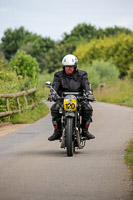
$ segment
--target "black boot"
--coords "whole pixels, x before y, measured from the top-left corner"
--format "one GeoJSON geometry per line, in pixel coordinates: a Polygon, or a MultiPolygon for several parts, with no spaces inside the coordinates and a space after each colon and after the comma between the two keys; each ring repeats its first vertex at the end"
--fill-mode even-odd
{"type": "Polygon", "coordinates": [[[92,139],[96,138],[95,137],[95,136],[90,133],[89,133],[88,129],[84,128],[82,130],[82,136],[89,140],[92,139]]]}
{"type": "Polygon", "coordinates": [[[89,140],[92,139],[96,138],[95,137],[95,136],[91,134],[88,130],[90,124],[90,120],[82,120],[82,136],[89,140]]]}
{"type": "Polygon", "coordinates": [[[53,135],[52,135],[47,139],[50,141],[52,141],[60,139],[61,135],[62,137],[61,123],[61,119],[57,121],[53,120],[52,123],[53,121],[54,130],[55,128],[53,135]]]}
{"type": "Polygon", "coordinates": [[[55,130],[53,134],[54,135],[52,135],[47,139],[50,141],[52,141],[60,139],[60,138],[62,135],[62,134],[61,130],[55,130]]]}

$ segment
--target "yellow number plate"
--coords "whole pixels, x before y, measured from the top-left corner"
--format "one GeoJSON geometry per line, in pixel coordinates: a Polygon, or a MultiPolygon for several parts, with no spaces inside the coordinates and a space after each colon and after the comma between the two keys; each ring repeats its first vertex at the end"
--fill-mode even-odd
{"type": "Polygon", "coordinates": [[[76,99],[64,99],[64,109],[67,111],[72,112],[76,110],[77,103],[76,99]]]}

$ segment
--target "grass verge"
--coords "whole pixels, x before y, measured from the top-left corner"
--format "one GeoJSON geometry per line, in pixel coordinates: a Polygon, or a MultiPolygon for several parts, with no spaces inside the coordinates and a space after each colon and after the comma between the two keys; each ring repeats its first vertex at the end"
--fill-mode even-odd
{"type": "Polygon", "coordinates": [[[98,101],[112,103],[123,105],[131,107],[133,107],[133,81],[129,80],[120,80],[116,82],[115,83],[106,85],[101,89],[99,88],[94,91],[94,95],[97,100],[98,101]]]}
{"type": "Polygon", "coordinates": [[[14,124],[31,123],[36,121],[43,117],[49,112],[49,108],[46,104],[42,103],[39,103],[38,106],[32,109],[28,109],[21,113],[19,113],[15,114],[10,117],[10,122],[14,124]]]}
{"type": "Polygon", "coordinates": [[[131,176],[133,181],[133,140],[131,140],[128,146],[125,150],[126,154],[125,152],[125,162],[129,168],[131,172],[131,176]]]}
{"type": "MultiPolygon", "coordinates": [[[[133,81],[126,79],[124,80],[120,80],[112,84],[105,85],[103,88],[99,88],[94,91],[94,95],[98,102],[99,101],[104,102],[113,103],[126,106],[133,107],[133,81]]],[[[125,150],[125,162],[129,168],[131,172],[131,176],[133,181],[133,141],[132,139],[129,143],[128,147],[125,150]]]]}

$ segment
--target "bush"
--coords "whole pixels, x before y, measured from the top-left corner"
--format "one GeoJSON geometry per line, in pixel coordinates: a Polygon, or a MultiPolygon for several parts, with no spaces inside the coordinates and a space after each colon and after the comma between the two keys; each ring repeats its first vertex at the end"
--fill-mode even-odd
{"type": "Polygon", "coordinates": [[[94,89],[98,87],[100,83],[100,78],[98,73],[93,69],[91,65],[89,66],[87,66],[87,70],[84,66],[82,69],[86,71],[88,74],[88,79],[91,84],[92,88],[94,89]]]}
{"type": "Polygon", "coordinates": [[[100,78],[100,82],[112,82],[118,80],[119,75],[119,71],[115,65],[111,63],[111,61],[106,62],[102,60],[100,61],[95,61],[92,63],[92,67],[94,71],[95,70],[99,76],[100,78]]]}
{"type": "Polygon", "coordinates": [[[8,67],[8,62],[4,57],[3,55],[0,59],[0,70],[2,70],[8,67]]]}
{"type": "Polygon", "coordinates": [[[128,74],[129,79],[132,79],[133,81],[133,64],[131,64],[129,69],[128,74]]]}
{"type": "Polygon", "coordinates": [[[26,54],[25,51],[17,51],[17,53],[11,60],[9,64],[9,67],[13,69],[12,70],[16,72],[18,76],[22,76],[23,78],[27,76],[31,78],[33,83],[36,82],[39,74],[40,68],[39,70],[39,66],[36,60],[36,59],[31,56],[26,54]]]}
{"type": "Polygon", "coordinates": [[[96,60],[96,62],[95,60],[92,64],[84,65],[80,68],[84,70],[88,73],[88,78],[91,84],[93,89],[97,88],[101,82],[106,82],[104,83],[113,82],[117,80],[118,80],[119,72],[115,65],[112,64],[111,61],[106,62],[101,60],[101,61],[96,60]]]}

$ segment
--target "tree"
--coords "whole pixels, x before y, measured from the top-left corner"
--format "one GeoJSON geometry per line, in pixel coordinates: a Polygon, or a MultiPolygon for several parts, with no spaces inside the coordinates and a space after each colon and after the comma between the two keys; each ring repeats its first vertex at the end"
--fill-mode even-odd
{"type": "Polygon", "coordinates": [[[121,33],[131,34],[133,32],[128,29],[123,27],[113,26],[115,27],[109,27],[104,30],[104,35],[108,37],[112,35],[113,36],[117,35],[121,33]]]}
{"type": "Polygon", "coordinates": [[[1,43],[0,46],[0,59],[4,57],[3,47],[1,43]]]}
{"type": "Polygon", "coordinates": [[[15,54],[20,47],[24,42],[24,41],[31,33],[25,30],[24,27],[20,27],[19,29],[12,30],[11,28],[7,29],[4,33],[4,35],[1,40],[2,40],[3,50],[4,50],[5,58],[9,60],[11,57],[11,56],[15,54]]]}
{"type": "Polygon", "coordinates": [[[58,69],[62,67],[62,62],[61,64],[62,59],[66,54],[70,54],[75,50],[75,46],[71,45],[73,44],[69,44],[59,45],[58,43],[54,49],[50,49],[48,53],[47,52],[43,58],[42,56],[42,61],[41,70],[44,71],[42,70],[47,70],[49,74],[50,73],[53,72],[58,69]]]}
{"type": "Polygon", "coordinates": [[[127,75],[130,66],[133,62],[133,34],[125,34],[123,33],[116,36],[105,37],[104,39],[97,39],[93,40],[90,42],[85,44],[79,45],[74,53],[78,58],[79,59],[79,63],[84,64],[92,63],[95,60],[102,60],[107,61],[111,59],[112,59],[113,64],[115,64],[119,70],[120,74],[120,77],[127,75]]]}
{"type": "Polygon", "coordinates": [[[22,50],[26,51],[26,53],[31,55],[31,56],[36,58],[40,65],[41,59],[41,57],[44,57],[44,54],[48,52],[50,49],[55,47],[55,42],[49,38],[44,38],[40,36],[35,35],[37,36],[33,39],[35,40],[29,41],[25,44],[20,47],[20,50],[22,50]]]}
{"type": "Polygon", "coordinates": [[[122,27],[115,26],[113,27],[109,27],[105,29],[100,28],[98,29],[90,24],[82,23],[83,24],[78,24],[78,25],[74,27],[70,33],[70,34],[65,33],[63,34],[63,38],[61,42],[62,44],[67,43],[74,43],[78,45],[80,44],[78,43],[88,42],[95,38],[104,38],[104,36],[106,36],[108,37],[112,35],[112,36],[117,35],[121,33],[123,33],[130,34],[132,31],[126,28],[122,27]]]}
{"type": "Polygon", "coordinates": [[[72,30],[70,34],[64,33],[63,38],[64,39],[60,42],[63,43],[79,42],[79,40],[83,41],[84,40],[89,41],[93,38],[97,36],[96,35],[97,31],[95,27],[90,24],[88,25],[84,23],[83,24],[79,24],[73,29],[72,30]]]}

